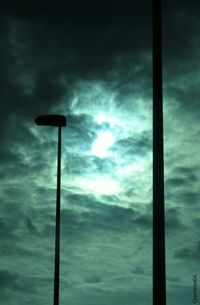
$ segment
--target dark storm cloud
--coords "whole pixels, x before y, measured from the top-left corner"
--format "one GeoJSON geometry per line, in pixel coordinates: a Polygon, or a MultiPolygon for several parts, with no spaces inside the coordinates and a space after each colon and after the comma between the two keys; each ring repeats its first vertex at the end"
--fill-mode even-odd
{"type": "Polygon", "coordinates": [[[189,245],[185,247],[183,247],[175,251],[174,257],[177,259],[191,260],[198,261],[199,263],[200,257],[200,241],[197,241],[195,244],[189,245]]]}
{"type": "MultiPolygon", "coordinates": [[[[23,31],[23,38],[31,43],[31,51],[40,59],[47,54],[48,58],[54,59],[53,71],[58,71],[56,67],[59,67],[59,72],[68,67],[69,72],[73,70],[85,76],[89,73],[91,75],[95,74],[95,78],[104,71],[111,67],[111,61],[114,56],[136,50],[140,50],[144,45],[148,45],[151,36],[149,30],[149,19],[150,15],[149,2],[147,1],[141,5],[135,2],[130,3],[126,6],[113,1],[109,1],[105,3],[95,3],[86,1],[83,6],[82,2],[71,3],[65,3],[66,9],[61,8],[64,3],[44,4],[39,9],[35,3],[25,5],[25,9],[19,7],[18,10],[13,10],[15,13],[15,18],[28,26],[23,31]],[[40,12],[33,14],[32,18],[24,18],[20,19],[20,13],[26,15],[26,8],[34,11],[34,7],[40,12]],[[70,56],[75,59],[70,64],[66,58],[70,56]],[[65,59],[62,63],[62,67],[60,58],[65,59]],[[141,18],[143,21],[141,27],[141,18]]],[[[13,4],[10,10],[12,11],[13,4]]]]}
{"type": "Polygon", "coordinates": [[[1,161],[5,164],[9,164],[17,162],[21,161],[20,160],[20,159],[19,155],[15,154],[17,153],[6,151],[3,147],[0,152],[1,156],[1,161]]]}
{"type": "Polygon", "coordinates": [[[90,173],[91,173],[91,171],[95,172],[99,174],[104,174],[109,173],[112,168],[113,171],[116,165],[112,159],[111,158],[107,158],[101,159],[97,157],[93,156],[81,156],[80,153],[78,154],[66,154],[66,165],[64,171],[65,171],[71,175],[86,175],[90,173]]]}
{"type": "Polygon", "coordinates": [[[16,225],[14,223],[10,222],[10,218],[9,220],[4,219],[0,219],[0,236],[2,241],[5,240],[7,240],[13,238],[15,229],[16,229],[16,225]]]}
{"type": "Polygon", "coordinates": [[[198,33],[198,22],[200,14],[199,11],[200,6],[198,1],[195,0],[190,2],[186,1],[163,1],[163,26],[164,58],[169,66],[170,62],[175,64],[174,68],[170,65],[176,75],[176,71],[180,72],[179,68],[184,69],[184,65],[180,67],[179,62],[186,58],[190,60],[191,49],[193,50],[195,43],[195,38],[198,33]]]}
{"type": "MultiPolygon", "coordinates": [[[[8,19],[4,19],[6,25],[4,35],[2,38],[2,46],[1,51],[6,54],[8,54],[7,57],[3,55],[4,59],[3,65],[3,69],[1,69],[1,102],[3,115],[1,119],[1,130],[4,131],[9,125],[11,116],[15,124],[19,129],[19,122],[24,121],[28,118],[29,120],[32,119],[41,112],[49,112],[52,105],[58,102],[64,94],[67,94],[67,86],[63,86],[54,72],[50,73],[47,69],[44,72],[42,68],[37,72],[35,71],[34,64],[31,67],[31,62],[35,55],[29,50],[29,46],[28,39],[23,38],[23,27],[26,28],[24,24],[19,27],[17,21],[8,19]],[[6,60],[9,54],[10,58],[6,60]],[[26,92],[28,88],[30,92],[26,92]]],[[[15,135],[21,135],[21,129],[18,134],[15,131],[15,135]]],[[[24,131],[29,132],[25,128],[24,131]]]]}
{"type": "Polygon", "coordinates": [[[189,180],[193,181],[191,182],[196,181],[197,177],[196,176],[193,172],[193,169],[188,167],[181,166],[179,167],[174,167],[174,170],[175,174],[182,176],[180,177],[184,176],[184,177],[186,176],[188,180],[189,180]]]}
{"type": "MultiPolygon", "coordinates": [[[[9,80],[1,82],[1,95],[3,100],[1,101],[2,105],[2,110],[4,114],[3,119],[12,114],[23,120],[28,117],[30,120],[30,117],[34,118],[38,113],[43,112],[48,112],[53,104],[59,101],[62,96],[67,90],[61,85],[57,83],[57,80],[53,79],[54,77],[47,75],[42,77],[38,76],[32,96],[29,95],[24,92],[24,87],[20,84],[12,84],[12,80],[9,80]]],[[[3,121],[5,123],[9,122],[3,121]]],[[[26,86],[26,84],[23,85],[26,86]]]]}
{"type": "MultiPolygon", "coordinates": [[[[15,40],[11,43],[9,39],[8,42],[14,51],[9,49],[12,58],[15,65],[11,67],[8,62],[8,67],[12,72],[17,69],[20,74],[28,71],[33,75],[36,80],[35,89],[35,98],[39,94],[39,100],[35,99],[34,101],[37,105],[41,102],[40,98],[43,98],[42,103],[45,110],[46,98],[50,107],[52,100],[59,99],[64,91],[61,85],[56,84],[57,79],[61,76],[65,75],[70,79],[90,76],[97,79],[107,72],[113,70],[113,59],[117,57],[123,57],[130,61],[130,54],[138,54],[141,48],[148,47],[151,35],[149,31],[150,3],[147,1],[142,4],[135,2],[130,3],[126,6],[116,2],[110,1],[103,3],[94,3],[85,1],[84,6],[82,2],[70,3],[61,2],[55,3],[45,3],[38,5],[34,2],[29,2],[28,5],[22,2],[15,7],[13,4],[4,8],[5,14],[4,19],[8,18],[5,39],[13,35],[15,40]],[[30,12],[32,12],[32,18],[30,18],[30,12]],[[12,34],[12,28],[16,29],[12,34]],[[19,62],[20,57],[24,59],[19,62]],[[141,27],[141,18],[143,21],[141,27]]],[[[21,83],[21,88],[16,88],[23,110],[25,105],[24,98],[31,108],[31,102],[28,101],[28,96],[24,96],[18,92],[23,86],[21,83]]],[[[16,99],[14,88],[10,91],[16,99]]],[[[5,87],[11,86],[10,79],[6,78],[9,84],[5,87]]]]}
{"type": "Polygon", "coordinates": [[[181,207],[186,207],[190,208],[192,206],[198,206],[199,202],[199,192],[197,191],[193,191],[191,188],[191,191],[183,188],[184,189],[175,190],[174,188],[170,190],[166,188],[166,199],[167,201],[180,206],[181,207]]]}
{"type": "Polygon", "coordinates": [[[102,281],[101,277],[95,276],[91,277],[90,277],[86,279],[86,283],[91,284],[95,284],[103,282],[102,281]]]}
{"type": "Polygon", "coordinates": [[[67,128],[68,126],[67,131],[69,135],[69,136],[66,140],[67,145],[69,148],[73,146],[73,150],[77,151],[81,156],[81,152],[90,150],[91,145],[94,140],[96,136],[96,132],[98,127],[95,123],[92,117],[92,116],[85,114],[77,115],[69,114],[67,117],[67,123],[68,121],[67,128]],[[81,146],[81,151],[80,149],[81,146]]]}
{"type": "MultiPolygon", "coordinates": [[[[1,239],[8,242],[11,241],[13,242],[17,236],[19,236],[21,231],[25,233],[32,233],[36,232],[36,227],[30,217],[34,214],[32,207],[28,207],[24,202],[23,197],[24,195],[21,189],[10,188],[11,196],[5,196],[7,198],[1,201],[0,208],[1,215],[0,222],[0,231],[1,239]],[[16,198],[19,200],[21,196],[22,201],[17,202],[13,202],[16,198]]],[[[6,190],[4,194],[6,195],[6,190]]]]}
{"type": "MultiPolygon", "coordinates": [[[[85,113],[79,114],[75,114],[69,113],[67,116],[67,126],[70,134],[72,134],[72,139],[76,140],[77,136],[78,137],[78,141],[81,141],[82,138],[85,142],[89,142],[90,145],[95,138],[98,131],[107,130],[110,126],[111,125],[107,122],[103,122],[100,126],[97,122],[94,121],[94,117],[91,115],[85,113]]],[[[95,99],[94,102],[95,104],[95,99]]]]}
{"type": "Polygon", "coordinates": [[[178,113],[184,120],[185,118],[185,125],[187,125],[190,130],[194,132],[196,131],[196,137],[198,137],[197,125],[195,129],[195,130],[192,130],[189,121],[190,120],[195,116],[193,115],[199,115],[199,107],[196,106],[199,104],[199,83],[196,79],[196,75],[197,71],[196,67],[191,67],[185,73],[181,71],[179,75],[176,76],[176,80],[173,80],[171,84],[169,83],[168,82],[168,87],[166,91],[169,100],[175,100],[175,104],[180,107],[178,109],[178,113]],[[194,71],[196,70],[196,74],[195,71],[192,76],[190,71],[194,71]],[[182,83],[186,85],[183,87],[182,83]],[[182,75],[185,74],[184,76],[182,75]]]}
{"type": "Polygon", "coordinates": [[[35,290],[33,286],[33,281],[29,278],[16,272],[13,272],[5,270],[0,270],[0,287],[1,293],[3,292],[7,292],[8,289],[10,294],[11,293],[15,291],[18,292],[24,292],[25,290],[30,292],[31,291],[35,290]]]}
{"type": "Polygon", "coordinates": [[[189,206],[190,206],[190,204],[198,205],[199,203],[199,192],[186,192],[180,197],[183,197],[183,202],[189,206]]]}
{"type": "Polygon", "coordinates": [[[188,181],[187,179],[179,178],[170,178],[172,179],[168,179],[166,182],[167,187],[173,186],[174,187],[179,187],[186,186],[188,182],[188,181]]]}
{"type": "Polygon", "coordinates": [[[196,228],[199,228],[200,224],[200,218],[196,217],[198,218],[194,218],[193,221],[193,223],[196,228]]]}
{"type": "Polygon", "coordinates": [[[135,51],[129,54],[125,54],[125,56],[120,56],[116,60],[117,64],[115,73],[117,74],[118,78],[118,83],[116,87],[117,107],[121,108],[123,104],[125,99],[133,100],[133,95],[136,100],[138,96],[146,100],[148,96],[151,101],[150,95],[151,97],[151,87],[152,83],[151,74],[152,73],[151,68],[151,53],[150,48],[148,51],[139,53],[135,51]]]}
{"type": "MultiPolygon", "coordinates": [[[[188,142],[194,138],[198,138],[198,120],[200,107],[198,107],[199,103],[199,68],[197,63],[199,62],[199,54],[197,50],[199,49],[199,31],[200,3],[197,1],[163,1],[163,29],[164,73],[164,89],[165,97],[164,101],[167,105],[171,105],[172,111],[174,112],[173,121],[177,123],[176,128],[180,129],[184,128],[188,131],[192,132],[187,136],[188,142]],[[180,127],[180,121],[184,122],[182,127],[180,127]]],[[[166,123],[170,118],[170,114],[166,115],[166,123]]],[[[190,147],[191,152],[192,154],[191,145],[190,147]]]]}
{"type": "Polygon", "coordinates": [[[26,110],[29,111],[29,107],[31,107],[32,109],[32,104],[30,100],[30,97],[24,95],[22,86],[17,84],[13,84],[8,80],[4,79],[6,75],[3,75],[1,81],[1,100],[2,110],[4,114],[1,121],[2,127],[4,127],[4,124],[8,122],[6,121],[8,114],[10,115],[21,110],[23,113],[24,111],[24,106],[29,105],[26,110]]]}
{"type": "Polygon", "coordinates": [[[131,272],[134,274],[144,274],[144,268],[140,267],[135,267],[131,272]]]}
{"type": "Polygon", "coordinates": [[[176,188],[180,188],[185,189],[189,188],[195,184],[197,181],[198,183],[198,177],[197,177],[195,172],[196,170],[191,168],[189,169],[185,168],[181,168],[176,171],[175,169],[173,175],[174,178],[167,179],[165,183],[166,183],[166,187],[174,189],[176,188]]]}
{"type": "Polygon", "coordinates": [[[37,276],[27,274],[25,275],[20,272],[13,271],[9,271],[1,269],[0,272],[0,281],[1,301],[10,304],[19,297],[21,304],[33,304],[37,303],[38,297],[40,294],[40,300],[47,301],[49,297],[44,297],[44,293],[46,288],[45,285],[48,284],[52,285],[52,279],[44,276],[40,277],[35,277],[37,276]],[[43,294],[38,292],[43,289],[43,294]],[[41,281],[40,285],[37,284],[41,281]],[[26,296],[24,295],[26,291],[26,296]]]}
{"type": "MultiPolygon", "coordinates": [[[[73,304],[76,304],[80,302],[83,305],[91,305],[95,303],[95,304],[100,305],[114,304],[118,305],[123,304],[131,305],[133,302],[133,300],[142,305],[146,304],[149,302],[150,296],[148,292],[148,295],[144,294],[144,290],[143,289],[139,289],[139,291],[134,291],[131,288],[127,289],[123,287],[118,287],[118,288],[115,292],[114,290],[111,286],[112,283],[108,282],[106,287],[94,287],[92,290],[90,286],[89,292],[86,293],[84,285],[84,289],[74,289],[72,292],[74,297],[73,298],[73,304]]],[[[118,280],[122,280],[124,279],[120,279],[118,280]]],[[[71,298],[71,294],[70,292],[70,296],[71,298]]],[[[128,281],[127,278],[126,281],[128,281]]],[[[116,281],[117,283],[117,278],[116,281]]]]}
{"type": "MultiPolygon", "coordinates": [[[[141,35],[148,23],[150,18],[151,4],[149,1],[144,1],[143,3],[134,1],[122,3],[119,1],[99,1],[95,2],[86,0],[88,1],[78,1],[74,2],[70,1],[57,1],[56,3],[51,1],[42,1],[44,2],[30,1],[28,3],[24,1],[12,1],[12,5],[10,5],[8,0],[6,4],[2,5],[2,11],[8,15],[25,20],[45,20],[45,22],[54,22],[59,25],[59,23],[73,25],[74,28],[79,27],[86,27],[89,31],[89,33],[93,33],[93,30],[97,30],[98,28],[107,29],[110,25],[114,25],[120,29],[128,28],[132,31],[136,31],[136,28],[139,24],[139,28],[141,35]],[[141,27],[141,18],[143,23],[141,27]],[[134,28],[130,27],[134,25],[134,28]]],[[[124,45],[119,46],[119,39],[117,39],[118,47],[123,49],[124,45]]],[[[119,35],[121,39],[128,39],[121,36],[119,31],[119,35]]],[[[141,39],[140,35],[138,35],[134,38],[141,39]]]]}
{"type": "Polygon", "coordinates": [[[170,276],[166,278],[168,279],[167,280],[173,283],[173,282],[177,283],[180,282],[180,278],[171,276],[170,276]]]}
{"type": "MultiPolygon", "coordinates": [[[[12,162],[4,163],[5,164],[2,163],[0,171],[1,175],[1,177],[7,180],[11,183],[11,181],[15,181],[15,185],[13,185],[14,188],[17,184],[17,186],[22,189],[23,188],[23,184],[22,181],[20,185],[20,179],[24,178],[22,177],[27,177],[27,178],[35,174],[34,173],[32,170],[32,169],[36,169],[37,171],[37,167],[39,167],[38,170],[42,170],[42,166],[44,166],[45,169],[46,167],[40,162],[32,166],[27,165],[25,162],[20,159],[20,160],[14,157],[13,158],[12,162]]],[[[9,156],[9,152],[10,151],[6,152],[9,156]]],[[[3,190],[3,184],[2,186],[2,192],[3,190]]],[[[10,197],[13,194],[9,194],[10,197]]],[[[9,187],[9,184],[6,186],[9,187]]],[[[14,154],[17,155],[17,154],[18,153],[14,154]]]]}
{"type": "Polygon", "coordinates": [[[139,233],[145,230],[150,230],[151,226],[151,216],[145,215],[139,212],[132,209],[126,209],[121,207],[108,205],[96,200],[93,196],[79,195],[72,194],[67,196],[68,205],[70,209],[63,209],[62,212],[62,227],[63,233],[67,237],[65,238],[76,241],[78,236],[78,241],[83,238],[89,238],[94,234],[101,232],[106,233],[106,231],[114,232],[137,232],[139,233]],[[71,210],[72,206],[74,210],[71,210]]]}
{"type": "Polygon", "coordinates": [[[172,207],[174,208],[170,208],[166,209],[166,228],[167,234],[171,234],[169,233],[176,234],[182,234],[183,230],[186,230],[187,228],[183,223],[181,219],[180,208],[178,208],[172,207]]]}
{"type": "Polygon", "coordinates": [[[152,223],[152,219],[150,215],[142,215],[138,216],[135,220],[135,224],[137,227],[138,228],[139,226],[139,230],[142,228],[148,230],[150,230],[152,223]]]}
{"type": "Polygon", "coordinates": [[[55,77],[55,76],[49,73],[47,73],[51,71],[46,71],[45,73],[41,73],[38,77],[36,81],[33,93],[33,99],[38,103],[42,104],[42,103],[50,105],[55,102],[59,101],[66,92],[66,88],[61,84],[58,81],[55,77]]]}
{"type": "MultiPolygon", "coordinates": [[[[0,284],[1,298],[1,302],[9,303],[12,304],[13,302],[13,297],[15,300],[17,296],[21,297],[21,301],[25,290],[29,294],[34,293],[36,290],[36,282],[29,277],[19,274],[20,273],[4,270],[0,270],[0,284]]],[[[23,305],[23,300],[22,303],[23,305]]]]}
{"type": "Polygon", "coordinates": [[[114,171],[116,165],[112,159],[113,158],[106,157],[108,158],[101,159],[97,157],[94,156],[92,159],[93,167],[95,171],[100,173],[101,174],[108,173],[112,170],[114,171]]]}
{"type": "Polygon", "coordinates": [[[120,152],[120,154],[128,156],[131,156],[132,159],[134,155],[135,156],[138,157],[138,155],[143,156],[149,153],[151,149],[151,141],[150,132],[146,132],[148,133],[144,133],[138,137],[137,135],[120,140],[115,143],[114,144],[111,150],[120,152]]]}
{"type": "Polygon", "coordinates": [[[172,173],[169,175],[173,178],[166,179],[166,196],[167,200],[171,200],[176,203],[182,205],[190,206],[192,204],[196,205],[199,201],[199,193],[198,188],[195,187],[198,186],[198,182],[199,180],[197,175],[198,169],[191,166],[190,168],[185,166],[177,166],[179,167],[174,167],[172,173]]]}

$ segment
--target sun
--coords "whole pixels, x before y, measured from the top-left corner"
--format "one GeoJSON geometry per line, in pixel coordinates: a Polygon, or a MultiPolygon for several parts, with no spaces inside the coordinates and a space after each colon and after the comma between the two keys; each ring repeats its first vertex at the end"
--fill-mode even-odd
{"type": "Polygon", "coordinates": [[[107,156],[108,154],[108,149],[114,144],[115,140],[113,134],[109,131],[102,131],[98,133],[97,137],[93,143],[92,146],[92,154],[101,158],[103,158],[107,156]]]}

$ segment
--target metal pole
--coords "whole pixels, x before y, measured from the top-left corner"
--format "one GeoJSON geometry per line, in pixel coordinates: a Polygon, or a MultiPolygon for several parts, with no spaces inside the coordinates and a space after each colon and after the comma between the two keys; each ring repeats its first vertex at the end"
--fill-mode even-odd
{"type": "Polygon", "coordinates": [[[162,71],[162,19],[161,0],[153,0],[153,305],[166,305],[166,281],[165,258],[165,221],[164,198],[164,160],[163,137],[163,91],[162,84],[163,86],[162,71]]]}
{"type": "Polygon", "coordinates": [[[59,305],[59,282],[60,262],[60,190],[61,182],[60,184],[61,178],[61,126],[59,126],[58,129],[58,151],[57,170],[57,185],[56,204],[56,219],[55,238],[55,255],[54,274],[54,305],[59,305]]]}

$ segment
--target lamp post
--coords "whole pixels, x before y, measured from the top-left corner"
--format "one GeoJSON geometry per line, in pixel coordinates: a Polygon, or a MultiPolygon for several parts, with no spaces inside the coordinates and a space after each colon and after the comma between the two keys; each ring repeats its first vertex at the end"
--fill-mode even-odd
{"type": "Polygon", "coordinates": [[[162,62],[162,15],[161,4],[162,0],[153,0],[153,77],[153,305],[166,305],[166,281],[165,258],[165,218],[164,195],[164,166],[163,121],[163,95],[162,62]]]}
{"type": "Polygon", "coordinates": [[[61,128],[66,126],[66,117],[62,115],[43,115],[36,118],[35,121],[37,125],[48,126],[54,126],[58,127],[58,141],[57,162],[57,182],[56,203],[56,217],[55,238],[55,251],[54,272],[54,305],[59,305],[59,282],[60,260],[60,200],[61,178],[61,128]]]}

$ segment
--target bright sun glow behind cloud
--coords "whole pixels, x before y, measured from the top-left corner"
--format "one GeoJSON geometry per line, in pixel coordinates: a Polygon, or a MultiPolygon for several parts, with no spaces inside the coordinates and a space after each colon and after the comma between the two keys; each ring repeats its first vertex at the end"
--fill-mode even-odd
{"type": "Polygon", "coordinates": [[[122,190],[119,183],[115,180],[114,181],[111,177],[101,176],[102,177],[97,177],[91,180],[92,179],[80,179],[78,182],[79,186],[87,192],[90,193],[95,193],[95,195],[115,195],[121,192],[122,190]]]}
{"type": "Polygon", "coordinates": [[[101,131],[103,132],[99,132],[95,141],[93,142],[92,147],[92,154],[101,158],[106,157],[108,154],[108,149],[113,145],[115,141],[114,137],[110,131],[101,131]]]}
{"type": "Polygon", "coordinates": [[[94,115],[94,120],[100,125],[105,122],[110,124],[111,127],[113,127],[117,125],[119,126],[123,126],[122,122],[117,118],[112,116],[112,115],[107,114],[103,113],[100,113],[95,116],[94,115]]]}

